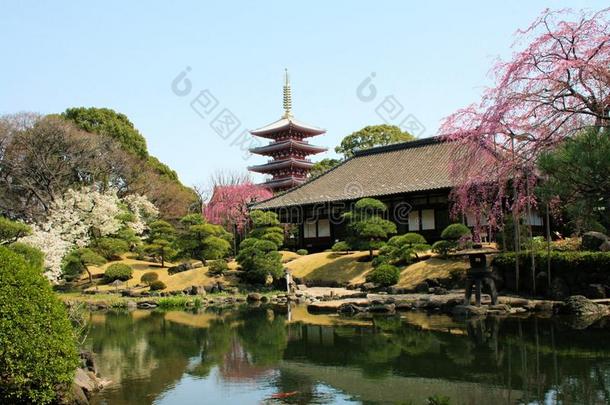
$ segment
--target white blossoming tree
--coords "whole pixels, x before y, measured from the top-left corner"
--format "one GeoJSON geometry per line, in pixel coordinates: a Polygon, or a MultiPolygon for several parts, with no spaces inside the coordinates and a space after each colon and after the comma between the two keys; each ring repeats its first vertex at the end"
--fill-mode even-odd
{"type": "Polygon", "coordinates": [[[141,235],[146,229],[146,222],[155,218],[158,214],[157,208],[144,197],[139,195],[127,196],[122,201],[113,189],[102,192],[87,187],[79,190],[70,190],[53,205],[45,222],[33,225],[33,230],[32,234],[21,239],[21,241],[38,248],[45,254],[45,274],[51,282],[57,282],[61,276],[61,266],[63,258],[73,249],[85,247],[89,245],[93,237],[103,237],[115,234],[120,229],[124,226],[131,228],[136,235],[141,235]],[[127,223],[122,222],[126,209],[129,214],[127,223]]]}
{"type": "Polygon", "coordinates": [[[141,235],[148,229],[147,224],[155,220],[159,216],[159,211],[155,205],[145,196],[137,194],[132,194],[125,197],[123,200],[132,216],[132,219],[127,224],[137,235],[141,235]]]}

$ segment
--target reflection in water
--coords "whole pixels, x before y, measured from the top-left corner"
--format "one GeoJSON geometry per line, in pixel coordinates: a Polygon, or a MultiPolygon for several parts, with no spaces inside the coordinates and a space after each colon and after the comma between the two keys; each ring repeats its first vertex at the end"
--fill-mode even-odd
{"type": "Polygon", "coordinates": [[[540,319],[520,320],[501,320],[493,318],[457,323],[448,317],[419,314],[363,319],[340,318],[336,316],[311,316],[300,308],[293,308],[289,317],[286,309],[243,308],[221,312],[144,312],[91,314],[92,328],[87,344],[97,354],[101,374],[115,383],[96,397],[94,403],[120,404],[247,403],[379,403],[396,402],[422,404],[432,395],[448,396],[453,404],[506,403],[532,403],[601,404],[610,403],[610,349],[607,344],[610,328],[603,320],[584,330],[575,330],[556,322],[540,319]]]}

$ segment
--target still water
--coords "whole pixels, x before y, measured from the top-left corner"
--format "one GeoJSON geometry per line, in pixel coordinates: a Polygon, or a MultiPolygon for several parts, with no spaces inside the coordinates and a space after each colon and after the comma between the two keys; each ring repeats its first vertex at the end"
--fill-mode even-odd
{"type": "Polygon", "coordinates": [[[181,311],[160,312],[140,311],[117,313],[92,313],[87,346],[96,353],[101,375],[114,383],[94,398],[94,404],[345,404],[428,404],[430,397],[448,398],[450,404],[610,404],[610,321],[598,321],[585,329],[576,329],[562,321],[541,319],[455,321],[446,316],[409,313],[391,317],[353,318],[308,314],[304,307],[283,308],[245,307],[234,310],[189,312],[181,311]]]}

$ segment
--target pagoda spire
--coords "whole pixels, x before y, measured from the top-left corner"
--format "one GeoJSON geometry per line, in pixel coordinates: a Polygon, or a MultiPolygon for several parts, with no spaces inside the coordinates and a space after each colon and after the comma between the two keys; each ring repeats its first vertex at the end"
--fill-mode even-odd
{"type": "Polygon", "coordinates": [[[250,171],[271,176],[262,185],[276,193],[304,183],[307,179],[308,174],[314,163],[306,157],[319,153],[324,152],[326,148],[313,145],[304,139],[323,134],[326,130],[296,120],[293,116],[292,111],[291,88],[287,68],[285,72],[283,91],[283,105],[284,113],[280,119],[259,129],[249,131],[253,136],[270,139],[270,143],[266,145],[250,148],[251,153],[269,157],[270,159],[265,163],[248,167],[250,171]]]}
{"type": "Polygon", "coordinates": [[[283,89],[283,102],[284,114],[282,118],[293,118],[292,112],[291,89],[290,85],[288,71],[286,67],[285,72],[285,81],[283,89]]]}

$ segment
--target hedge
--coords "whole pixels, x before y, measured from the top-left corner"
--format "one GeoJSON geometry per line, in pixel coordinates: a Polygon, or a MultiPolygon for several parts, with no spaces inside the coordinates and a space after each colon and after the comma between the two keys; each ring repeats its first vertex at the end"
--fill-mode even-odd
{"type": "Polygon", "coordinates": [[[0,246],[0,403],[32,403],[43,404],[57,401],[58,392],[69,390],[78,362],[78,356],[75,335],[69,320],[65,307],[57,298],[40,270],[29,264],[22,257],[0,246]]]}
{"type": "MultiPolygon", "coordinates": [[[[607,273],[610,277],[610,252],[569,252],[551,251],[551,271],[558,275],[575,272],[596,272],[607,273]]],[[[500,254],[495,257],[493,263],[496,268],[501,271],[514,270],[517,253],[511,252],[500,254]]],[[[546,271],[548,257],[547,252],[537,252],[535,255],[535,262],[537,270],[546,271]]],[[[519,263],[521,268],[531,270],[531,253],[522,251],[519,255],[519,263]]]]}
{"type": "MultiPolygon", "coordinates": [[[[553,279],[560,277],[573,289],[577,290],[591,283],[599,283],[610,284],[610,252],[597,252],[551,251],[550,255],[551,269],[551,275],[553,279]]],[[[510,288],[514,288],[514,277],[516,252],[497,254],[492,263],[493,267],[502,275],[510,288]]],[[[522,283],[529,287],[531,282],[531,252],[526,252],[519,253],[520,279],[522,283]]],[[[546,250],[534,253],[537,277],[546,280],[540,273],[546,272],[548,255],[546,250]]]]}

